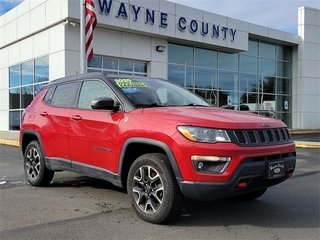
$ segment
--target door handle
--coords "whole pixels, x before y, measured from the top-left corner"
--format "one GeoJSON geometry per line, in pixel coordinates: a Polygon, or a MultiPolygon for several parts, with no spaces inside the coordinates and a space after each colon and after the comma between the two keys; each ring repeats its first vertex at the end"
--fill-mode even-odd
{"type": "Polygon", "coordinates": [[[48,113],[46,112],[41,112],[40,115],[44,117],[48,115],[48,113]]]}
{"type": "Polygon", "coordinates": [[[72,119],[77,121],[82,120],[82,117],[78,115],[72,115],[71,117],[72,119]]]}

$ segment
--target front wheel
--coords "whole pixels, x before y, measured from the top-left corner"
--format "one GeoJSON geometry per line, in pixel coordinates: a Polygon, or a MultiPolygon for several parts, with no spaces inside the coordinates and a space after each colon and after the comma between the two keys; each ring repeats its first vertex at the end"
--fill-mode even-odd
{"type": "Polygon", "coordinates": [[[38,141],[33,141],[28,144],[28,145],[24,154],[24,169],[25,175],[29,183],[34,186],[45,186],[49,184],[53,178],[54,172],[46,168],[44,160],[44,155],[38,141]]]}
{"type": "Polygon", "coordinates": [[[182,195],[176,181],[172,168],[166,155],[158,153],[150,153],[140,156],[132,165],[128,174],[127,189],[131,204],[139,217],[147,222],[156,223],[163,223],[172,219],[178,215],[181,209],[182,195]]]}

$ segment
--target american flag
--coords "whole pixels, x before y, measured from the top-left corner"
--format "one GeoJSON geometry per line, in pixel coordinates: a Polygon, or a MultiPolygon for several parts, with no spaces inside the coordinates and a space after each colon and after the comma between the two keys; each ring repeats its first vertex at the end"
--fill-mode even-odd
{"type": "Polygon", "coordinates": [[[96,15],[94,11],[94,7],[95,8],[93,0],[85,0],[85,8],[86,24],[85,29],[86,53],[86,57],[89,62],[92,58],[93,54],[93,31],[95,28],[97,24],[97,20],[96,15]]]}

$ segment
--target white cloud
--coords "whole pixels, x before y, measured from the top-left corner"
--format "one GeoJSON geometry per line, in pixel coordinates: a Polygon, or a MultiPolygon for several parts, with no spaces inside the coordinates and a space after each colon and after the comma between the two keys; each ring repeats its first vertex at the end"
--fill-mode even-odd
{"type": "Polygon", "coordinates": [[[297,34],[298,18],[298,8],[304,6],[320,9],[320,0],[169,0],[169,1],[215,13],[221,15],[234,18],[259,25],[297,34]]]}

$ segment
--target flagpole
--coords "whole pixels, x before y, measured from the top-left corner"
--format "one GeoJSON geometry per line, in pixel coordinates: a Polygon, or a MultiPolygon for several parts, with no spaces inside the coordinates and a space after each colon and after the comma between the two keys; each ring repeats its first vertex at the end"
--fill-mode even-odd
{"type": "Polygon", "coordinates": [[[85,40],[85,28],[86,24],[85,13],[85,0],[80,0],[80,73],[82,74],[87,72],[87,63],[86,59],[85,40]]]}

